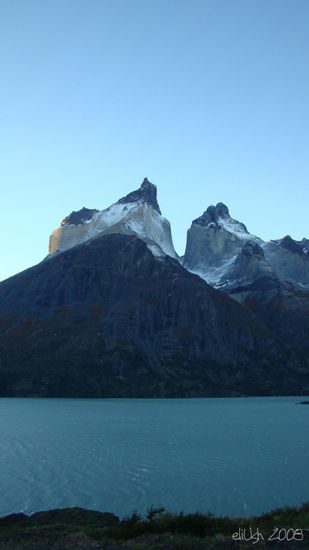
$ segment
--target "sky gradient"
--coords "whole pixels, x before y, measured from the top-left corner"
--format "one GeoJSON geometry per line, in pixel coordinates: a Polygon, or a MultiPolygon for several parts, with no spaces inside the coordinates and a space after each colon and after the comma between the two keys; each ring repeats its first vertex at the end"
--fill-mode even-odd
{"type": "Polygon", "coordinates": [[[174,244],[179,255],[184,251],[187,228],[209,205],[224,201],[233,217],[246,224],[248,230],[266,240],[290,234],[295,239],[308,238],[309,152],[309,1],[300,0],[114,0],[2,0],[0,10],[1,100],[0,104],[1,186],[2,196],[0,281],[41,261],[47,254],[49,236],[67,214],[83,207],[103,209],[139,186],[145,176],[158,186],[158,203],[163,215],[171,221],[174,244]]]}

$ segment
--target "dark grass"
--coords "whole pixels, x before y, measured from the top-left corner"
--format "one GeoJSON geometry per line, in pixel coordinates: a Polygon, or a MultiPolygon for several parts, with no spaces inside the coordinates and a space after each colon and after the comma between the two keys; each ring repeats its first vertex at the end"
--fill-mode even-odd
{"type": "MultiPolygon", "coordinates": [[[[144,518],[135,512],[121,520],[112,514],[106,514],[78,508],[42,512],[29,516],[17,514],[0,518],[0,550],[6,547],[2,545],[7,540],[7,548],[14,548],[10,545],[14,540],[19,542],[18,548],[36,548],[38,541],[45,541],[43,548],[54,548],[53,544],[77,536],[88,542],[83,548],[91,548],[95,541],[100,549],[111,543],[115,548],[134,548],[142,550],[148,548],[155,550],[176,549],[198,550],[204,548],[215,549],[278,548],[309,549],[309,502],[296,508],[283,508],[258,516],[243,518],[216,517],[210,513],[205,514],[198,512],[189,514],[168,512],[163,508],[150,508],[144,518]],[[274,543],[268,542],[268,538],[276,527],[283,529],[303,529],[304,541],[285,541],[274,543]],[[249,531],[250,527],[255,532],[258,528],[264,537],[264,541],[256,544],[251,541],[234,542],[231,536],[240,529],[249,531]]],[[[71,548],[71,546],[63,544],[63,548],[71,548]]]]}

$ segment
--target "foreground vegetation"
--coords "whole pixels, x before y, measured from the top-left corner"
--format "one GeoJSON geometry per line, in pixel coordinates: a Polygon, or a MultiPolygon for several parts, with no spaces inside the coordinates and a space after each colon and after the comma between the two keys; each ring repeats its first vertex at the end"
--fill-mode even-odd
{"type": "Polygon", "coordinates": [[[216,517],[211,514],[194,513],[190,514],[175,514],[167,512],[162,508],[148,510],[147,515],[143,518],[134,511],[130,517],[120,520],[115,515],[76,508],[35,513],[31,516],[16,514],[0,518],[0,550],[70,550],[98,548],[108,550],[126,549],[137,550],[200,550],[204,549],[215,550],[270,548],[309,549],[309,504],[304,504],[300,507],[280,509],[257,517],[239,518],[216,517]]]}

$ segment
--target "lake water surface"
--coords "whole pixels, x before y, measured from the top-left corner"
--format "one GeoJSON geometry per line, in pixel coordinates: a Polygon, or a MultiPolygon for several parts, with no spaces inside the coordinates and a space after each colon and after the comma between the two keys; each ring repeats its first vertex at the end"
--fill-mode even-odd
{"type": "Polygon", "coordinates": [[[136,510],[142,514],[151,506],[163,506],[170,511],[210,511],[219,515],[250,515],[268,511],[276,507],[287,505],[298,505],[309,499],[309,406],[295,405],[302,398],[292,397],[258,397],[252,398],[172,399],[39,399],[0,398],[0,515],[23,511],[27,513],[54,508],[78,506],[112,512],[122,517],[136,510]]]}

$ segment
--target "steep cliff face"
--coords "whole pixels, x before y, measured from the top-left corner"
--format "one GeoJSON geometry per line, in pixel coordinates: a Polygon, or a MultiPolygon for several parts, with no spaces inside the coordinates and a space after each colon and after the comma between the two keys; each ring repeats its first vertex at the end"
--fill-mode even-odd
{"type": "Polygon", "coordinates": [[[83,208],[81,211],[72,213],[63,220],[61,227],[55,230],[50,237],[49,254],[63,251],[105,234],[114,233],[137,236],[143,240],[154,255],[167,255],[177,258],[172,240],[170,224],[162,215],[157,200],[157,187],[145,178],[140,188],[130,193],[119,201],[103,211],[93,210],[83,208]]]}
{"type": "Polygon", "coordinates": [[[182,264],[189,270],[196,273],[213,286],[220,288],[225,285],[237,284],[242,281],[252,282],[254,278],[264,276],[272,276],[282,281],[288,281],[309,288],[309,240],[304,238],[300,241],[295,241],[289,235],[282,239],[263,242],[260,238],[249,233],[245,225],[231,218],[227,207],[222,202],[216,205],[208,207],[202,216],[194,220],[187,234],[187,241],[185,253],[182,264]]]}
{"type": "Polygon", "coordinates": [[[289,273],[294,277],[287,277],[287,264],[282,270],[278,269],[278,262],[271,263],[265,253],[265,247],[247,240],[241,251],[225,272],[217,286],[219,288],[250,309],[257,316],[276,334],[284,341],[300,352],[304,357],[309,356],[309,288],[297,282],[295,275],[298,271],[293,268],[294,257],[288,259],[289,273]]]}
{"type": "Polygon", "coordinates": [[[231,218],[225,205],[219,203],[216,207],[210,206],[201,217],[194,220],[188,234],[187,245],[183,263],[186,268],[197,274],[210,284],[224,292],[250,309],[272,332],[299,352],[305,359],[309,354],[309,252],[308,240],[295,241],[288,236],[282,239],[265,243],[257,237],[250,235],[244,225],[231,218]]]}
{"type": "Polygon", "coordinates": [[[210,285],[216,285],[237,255],[241,250],[244,244],[248,239],[258,243],[263,242],[259,238],[249,233],[244,225],[230,217],[228,209],[223,203],[218,203],[217,205],[208,207],[202,216],[193,221],[191,227],[188,231],[186,248],[183,260],[183,265],[189,270],[198,274],[207,281],[210,285]]]}
{"type": "Polygon", "coordinates": [[[248,285],[263,277],[273,278],[276,279],[277,277],[275,272],[266,260],[263,247],[255,242],[247,240],[238,254],[234,256],[233,260],[227,267],[218,284],[217,287],[225,290],[244,285],[248,285]]]}
{"type": "Polygon", "coordinates": [[[114,234],[98,238],[54,256],[38,265],[0,284],[0,348],[1,352],[0,395],[89,396],[183,396],[301,393],[308,385],[309,375],[304,362],[246,309],[224,294],[211,288],[200,278],[190,273],[169,256],[155,257],[143,241],[133,236],[114,234]]]}
{"type": "Polygon", "coordinates": [[[289,236],[287,236],[279,240],[270,241],[264,244],[263,248],[266,260],[280,279],[285,280],[299,284],[309,289],[309,243],[308,239],[302,239],[302,241],[295,241],[289,236]]]}

